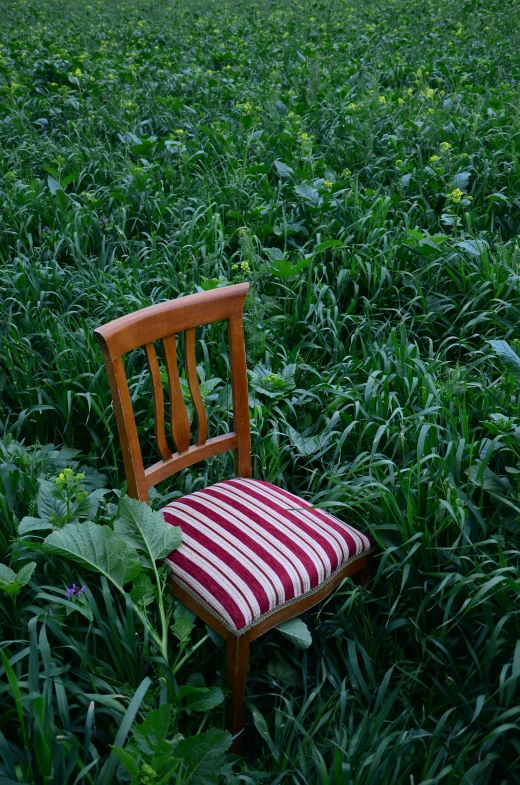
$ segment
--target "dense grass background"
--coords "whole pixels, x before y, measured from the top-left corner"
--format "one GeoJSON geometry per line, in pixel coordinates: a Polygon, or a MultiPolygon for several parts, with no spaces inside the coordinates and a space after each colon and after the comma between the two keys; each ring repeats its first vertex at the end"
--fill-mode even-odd
{"type": "MultiPolygon", "coordinates": [[[[96,325],[151,303],[238,280],[251,281],[247,315],[255,476],[282,484],[371,532],[382,546],[376,578],[366,590],[349,583],[307,620],[316,633],[309,652],[292,651],[275,632],[255,644],[249,683],[249,748],[245,763],[229,764],[222,781],[241,783],[479,783],[518,783],[520,638],[518,605],[520,428],[518,380],[499,363],[488,340],[519,341],[520,225],[520,13],[515,0],[272,2],[24,2],[0,0],[0,170],[1,222],[0,427],[5,465],[0,500],[5,524],[0,553],[4,562],[20,558],[13,532],[36,492],[26,453],[11,442],[67,444],[120,489],[124,478],[106,378],[91,332],[96,325]],[[23,468],[26,495],[11,491],[23,468]]],[[[201,331],[200,371],[215,433],[229,409],[226,337],[213,327],[201,331]]],[[[153,457],[149,384],[139,354],[127,364],[146,455],[153,457]]],[[[155,501],[217,480],[233,470],[225,457],[177,477],[155,501]]],[[[150,668],[137,652],[130,674],[115,653],[113,690],[131,695],[150,668]]],[[[10,657],[20,650],[31,610],[15,620],[6,605],[0,625],[10,657]]],[[[220,651],[209,641],[195,654],[192,669],[204,671],[211,684],[221,679],[220,651]]],[[[80,699],[73,731],[83,735],[88,702],[80,699]]]]}

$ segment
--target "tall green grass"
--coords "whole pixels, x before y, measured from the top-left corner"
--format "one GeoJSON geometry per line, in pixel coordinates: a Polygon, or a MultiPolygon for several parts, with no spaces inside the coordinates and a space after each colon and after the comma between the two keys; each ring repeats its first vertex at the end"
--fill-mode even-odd
{"type": "MultiPolygon", "coordinates": [[[[255,474],[301,494],[374,534],[381,547],[375,578],[366,590],[348,583],[307,619],[315,634],[308,652],[290,651],[274,631],[253,646],[248,693],[248,740],[245,762],[228,762],[222,782],[342,783],[518,783],[520,636],[518,613],[520,424],[518,381],[488,343],[498,339],[517,347],[520,314],[519,13],[516,2],[398,0],[225,3],[0,1],[3,25],[0,65],[0,248],[3,318],[0,327],[0,418],[4,471],[0,474],[1,552],[3,562],[17,562],[16,525],[36,496],[38,471],[16,469],[12,441],[73,446],[118,489],[124,477],[108,387],[92,331],[96,325],[154,302],[240,280],[252,283],[246,317],[255,474]]],[[[91,622],[112,653],[110,690],[134,692],[148,673],[138,643],[127,641],[133,655],[119,658],[114,639],[127,634],[125,610],[99,586],[100,618],[91,622]],[[113,618],[117,634],[103,626],[104,613],[113,618]]],[[[225,335],[209,326],[201,331],[200,366],[214,433],[229,414],[229,367],[225,335]]],[[[145,453],[152,460],[150,387],[138,353],[127,365],[145,453]]],[[[229,458],[216,458],[162,487],[160,499],[217,481],[233,470],[229,458]]],[[[212,641],[196,652],[192,670],[203,670],[209,684],[222,680],[220,651],[212,641]]],[[[17,635],[34,610],[14,624],[7,608],[1,618],[2,648],[12,659],[27,646],[17,635]]],[[[89,719],[83,697],[73,712],[71,739],[89,719]]],[[[17,696],[3,683],[15,719],[17,696]]],[[[74,577],[53,566],[60,586],[74,577]]],[[[78,662],[74,676],[82,684],[87,672],[78,662]]]]}

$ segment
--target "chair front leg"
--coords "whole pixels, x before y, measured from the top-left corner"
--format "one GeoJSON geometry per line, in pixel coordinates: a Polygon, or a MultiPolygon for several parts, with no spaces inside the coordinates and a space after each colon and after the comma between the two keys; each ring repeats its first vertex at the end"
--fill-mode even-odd
{"type": "Polygon", "coordinates": [[[237,754],[242,754],[243,740],[243,734],[244,700],[249,659],[250,639],[250,633],[248,632],[240,636],[229,635],[226,642],[226,668],[227,686],[230,691],[227,700],[227,728],[232,735],[240,734],[233,742],[231,751],[237,754]]]}
{"type": "Polygon", "coordinates": [[[358,572],[354,573],[352,577],[355,583],[364,587],[368,584],[371,579],[373,575],[374,559],[373,554],[369,554],[366,558],[365,564],[358,572]]]}

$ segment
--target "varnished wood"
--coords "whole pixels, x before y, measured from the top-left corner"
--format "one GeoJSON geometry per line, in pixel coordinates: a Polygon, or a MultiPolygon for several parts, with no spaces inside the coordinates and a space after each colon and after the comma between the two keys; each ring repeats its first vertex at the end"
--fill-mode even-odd
{"type": "Polygon", "coordinates": [[[115,416],[121,443],[122,452],[129,497],[130,496],[144,502],[149,502],[143,462],[132,405],[122,358],[118,357],[113,359],[109,356],[106,345],[103,341],[99,340],[100,345],[104,358],[110,388],[112,396],[115,416]]]}
{"type": "Polygon", "coordinates": [[[164,396],[159,366],[155,347],[153,343],[145,344],[145,352],[152,383],[152,388],[154,408],[155,435],[158,451],[164,461],[167,461],[173,456],[167,442],[164,426],[164,396]]]}
{"type": "Polygon", "coordinates": [[[242,316],[228,319],[228,328],[230,351],[231,379],[233,406],[234,429],[237,434],[238,440],[236,455],[236,473],[238,477],[252,478],[252,465],[250,439],[250,427],[245,346],[242,316]]]}
{"type": "Polygon", "coordinates": [[[175,335],[167,336],[162,339],[168,380],[170,399],[170,420],[173,439],[178,452],[183,453],[189,448],[190,436],[190,425],[186,406],[180,385],[177,359],[176,340],[175,335]]]}
{"type": "Polygon", "coordinates": [[[249,659],[250,637],[248,632],[238,637],[230,635],[226,642],[226,679],[229,692],[227,700],[226,722],[227,728],[234,738],[231,749],[236,754],[241,754],[243,747],[244,707],[244,702],[249,659]]]}
{"type": "Polygon", "coordinates": [[[324,599],[347,577],[352,576],[366,568],[371,575],[373,560],[373,553],[368,553],[367,555],[360,557],[345,565],[345,567],[337,572],[332,579],[328,581],[318,590],[282,608],[270,615],[261,619],[251,629],[250,636],[252,641],[284,621],[288,620],[308,610],[324,599]]]}
{"type": "Polygon", "coordinates": [[[175,473],[195,463],[226,451],[236,449],[238,442],[237,435],[233,433],[220,435],[207,440],[202,446],[192,445],[184,453],[174,453],[169,461],[160,461],[145,470],[145,482],[147,488],[151,487],[175,473]]]}
{"type": "MultiPolygon", "coordinates": [[[[373,571],[374,549],[347,564],[317,591],[279,609],[268,616],[262,617],[245,632],[238,635],[230,630],[203,605],[181,586],[170,577],[170,582],[173,594],[188,608],[226,640],[226,679],[229,693],[226,714],[226,727],[234,737],[243,729],[243,705],[249,660],[249,650],[251,642],[283,622],[299,615],[319,603],[338,587],[345,578],[352,576],[355,581],[364,585],[370,580],[373,571]]],[[[237,754],[241,754],[243,746],[243,732],[234,740],[231,750],[237,754]]]]}
{"type": "Polygon", "coordinates": [[[120,356],[137,347],[201,325],[242,315],[245,297],[249,287],[247,282],[178,298],[174,300],[158,304],[136,311],[97,328],[94,332],[96,337],[102,336],[111,358],[120,356]]]}
{"type": "MultiPolygon", "coordinates": [[[[140,310],[98,328],[95,333],[104,357],[122,449],[129,496],[148,502],[148,488],[196,462],[228,450],[235,450],[237,476],[248,478],[252,476],[247,375],[242,311],[248,288],[245,283],[188,296],[140,310]],[[207,420],[196,372],[195,339],[194,327],[224,319],[228,323],[234,432],[207,439],[207,420]],[[122,358],[123,354],[144,344],[151,375],[156,419],[156,437],[162,460],[145,469],[143,463],[131,401],[122,358]],[[177,363],[175,333],[186,331],[186,364],[189,387],[198,421],[197,445],[190,445],[190,426],[180,386],[177,363]],[[156,353],[152,343],[160,339],[163,344],[170,394],[172,432],[177,452],[171,455],[164,431],[164,399],[156,353]]],[[[230,695],[227,712],[228,729],[237,736],[232,749],[239,753],[242,748],[243,706],[248,664],[250,642],[284,621],[294,617],[314,606],[327,596],[349,575],[364,586],[372,574],[373,553],[369,552],[347,564],[314,592],[263,617],[241,634],[237,635],[180,585],[171,580],[172,590],[183,603],[226,640],[226,671],[230,695]]]]}
{"type": "Polygon", "coordinates": [[[200,389],[196,365],[195,340],[195,329],[191,328],[185,331],[185,351],[186,373],[191,397],[197,420],[197,445],[200,446],[206,442],[208,434],[208,428],[207,417],[200,389]]]}
{"type": "MultiPolygon", "coordinates": [[[[127,315],[97,328],[94,332],[103,354],[113,400],[117,426],[121,443],[129,495],[142,501],[148,501],[148,488],[196,462],[228,450],[235,450],[237,458],[236,463],[238,476],[251,477],[248,416],[247,401],[247,378],[242,326],[242,312],[249,285],[244,283],[178,298],[173,301],[158,304],[127,315]],[[190,391],[195,399],[199,396],[196,411],[199,418],[199,430],[196,448],[189,447],[189,423],[181,405],[182,395],[179,382],[174,340],[168,340],[177,333],[217,320],[229,321],[230,326],[230,357],[233,398],[238,408],[233,417],[241,431],[207,440],[207,421],[198,384],[194,351],[188,353],[188,361],[192,366],[190,391]],[[172,430],[177,451],[167,459],[155,464],[145,471],[127,383],[122,362],[122,354],[141,346],[151,344],[157,340],[163,341],[170,389],[172,414],[172,430]],[[232,322],[238,316],[239,324],[232,322]]],[[[188,345],[191,340],[187,332],[188,345]]]]}
{"type": "MultiPolygon", "coordinates": [[[[372,551],[348,563],[329,580],[317,590],[280,608],[267,616],[262,617],[247,630],[251,641],[256,639],[283,622],[301,614],[320,602],[339,586],[344,579],[351,576],[356,580],[357,575],[361,575],[367,583],[372,574],[374,552],[372,551]]],[[[174,595],[179,599],[191,610],[220,635],[225,638],[231,636],[236,637],[236,633],[232,632],[210,611],[181,586],[171,578],[170,581],[174,595]]]]}

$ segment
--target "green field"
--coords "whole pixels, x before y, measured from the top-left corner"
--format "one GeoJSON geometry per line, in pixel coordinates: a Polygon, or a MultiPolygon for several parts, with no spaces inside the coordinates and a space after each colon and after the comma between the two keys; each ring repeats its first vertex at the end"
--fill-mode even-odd
{"type": "MultiPolygon", "coordinates": [[[[0,0],[0,655],[0,782],[45,785],[268,783],[275,785],[500,785],[520,783],[520,331],[520,7],[517,0],[232,0],[126,0],[0,0]],[[42,550],[42,538],[70,522],[93,520],[110,536],[124,475],[106,376],[92,330],[101,323],[167,298],[247,280],[246,326],[254,474],[299,494],[374,535],[381,548],[375,577],[366,589],[348,581],[324,604],[304,617],[314,641],[303,651],[274,630],[252,646],[244,759],[225,753],[230,740],[223,730],[222,642],[168,597],[152,591],[157,575],[145,567],[132,585],[42,550]]],[[[199,373],[214,435],[230,415],[227,343],[216,326],[200,330],[199,373]]],[[[172,498],[232,475],[232,459],[221,455],[161,486],[151,501],[155,510],[172,498]]],[[[126,364],[145,455],[155,461],[150,385],[140,353],[126,364]]]]}

